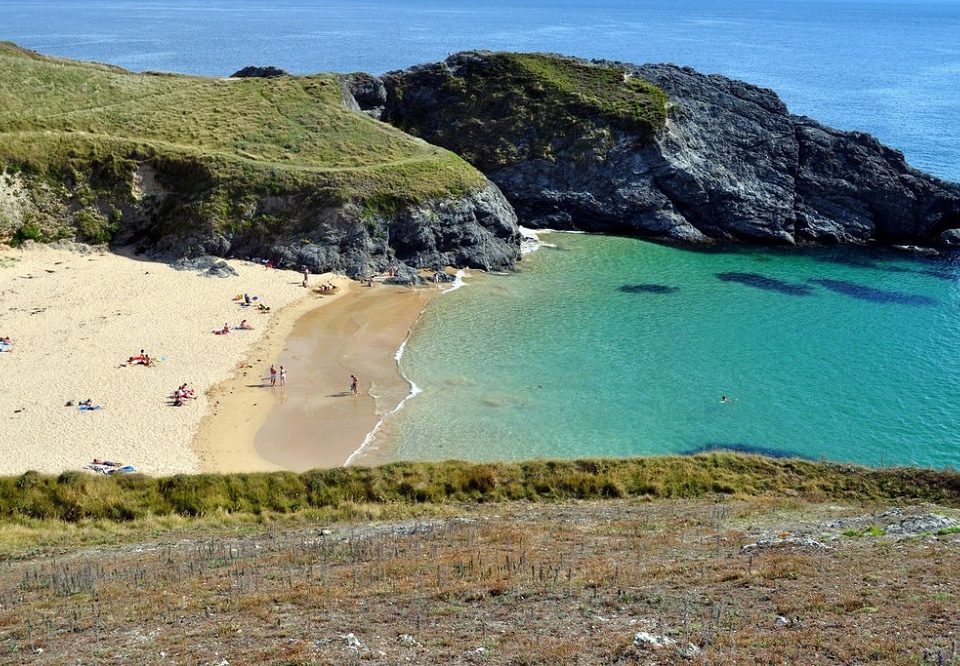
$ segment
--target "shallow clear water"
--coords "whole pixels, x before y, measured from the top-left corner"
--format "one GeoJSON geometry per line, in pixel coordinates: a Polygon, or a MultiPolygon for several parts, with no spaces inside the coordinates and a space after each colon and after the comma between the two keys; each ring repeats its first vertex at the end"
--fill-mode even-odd
{"type": "Polygon", "coordinates": [[[0,38],[57,55],[109,62],[138,71],[159,70],[223,76],[249,64],[277,65],[295,73],[365,71],[376,73],[440,59],[459,50],[483,48],[504,50],[547,51],[636,62],[671,62],[740,78],[776,90],[795,113],[809,115],[837,128],[866,131],[904,152],[911,164],[945,178],[960,180],[960,18],[960,3],[953,0],[701,0],[472,0],[468,3],[449,0],[137,0],[3,0],[0,38]]]}
{"type": "Polygon", "coordinates": [[[486,277],[432,302],[400,361],[403,372],[424,391],[388,423],[377,445],[397,444],[397,457],[407,459],[509,459],[548,456],[616,456],[689,452],[717,446],[864,463],[960,467],[960,263],[851,249],[688,251],[628,238],[557,234],[546,237],[557,246],[527,256],[519,274],[486,277]]]}

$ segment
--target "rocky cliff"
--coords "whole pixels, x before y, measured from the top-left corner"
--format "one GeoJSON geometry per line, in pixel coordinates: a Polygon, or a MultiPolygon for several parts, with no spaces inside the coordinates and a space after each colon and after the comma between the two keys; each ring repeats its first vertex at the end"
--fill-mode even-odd
{"type": "Polygon", "coordinates": [[[386,74],[378,84],[364,78],[358,105],[409,133],[462,154],[499,186],[516,209],[522,223],[530,226],[620,232],[678,241],[701,242],[719,239],[783,243],[908,242],[956,244],[960,241],[960,188],[908,167],[902,154],[861,133],[836,131],[805,117],[792,115],[775,93],[749,84],[670,65],[635,66],[618,63],[584,61],[560,57],[470,52],[453,55],[444,62],[386,74]],[[645,103],[644,122],[624,122],[624,116],[608,113],[613,98],[622,99],[638,81],[654,85],[667,94],[665,121],[658,125],[655,96],[646,90],[626,103],[638,108],[645,103]]]}
{"type": "Polygon", "coordinates": [[[400,262],[410,268],[449,265],[508,270],[520,256],[516,215],[497,187],[460,157],[345,107],[342,84],[335,75],[279,76],[270,68],[245,68],[233,80],[129,72],[115,67],[50,58],[0,41],[0,244],[75,238],[88,242],[133,246],[145,252],[176,257],[206,255],[272,258],[276,264],[363,276],[400,262]]]}

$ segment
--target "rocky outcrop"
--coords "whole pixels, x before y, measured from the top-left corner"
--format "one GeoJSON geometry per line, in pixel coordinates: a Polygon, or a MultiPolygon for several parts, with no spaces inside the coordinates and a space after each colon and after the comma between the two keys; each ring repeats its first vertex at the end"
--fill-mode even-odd
{"type": "Polygon", "coordinates": [[[233,73],[230,78],[273,78],[285,76],[289,76],[289,73],[282,69],[272,66],[254,66],[250,65],[243,68],[233,73]]]}
{"type": "MultiPolygon", "coordinates": [[[[792,115],[774,92],[720,76],[709,76],[671,65],[630,66],[618,63],[593,63],[599,67],[621,67],[625,82],[635,77],[656,85],[670,97],[667,125],[651,137],[607,121],[602,115],[586,112],[577,117],[548,108],[501,132],[485,137],[476,130],[504,115],[531,108],[524,100],[543,94],[554,82],[531,79],[519,87],[513,79],[497,105],[489,102],[503,74],[490,66],[491,53],[465,53],[452,56],[444,62],[386,74],[382,79],[386,100],[382,110],[378,91],[375,110],[385,120],[431,142],[457,151],[466,136],[484,139],[463,154],[501,188],[526,226],[595,231],[612,231],[677,241],[704,242],[719,239],[781,243],[904,242],[960,244],[960,188],[910,168],[901,154],[863,133],[835,131],[808,118],[792,115]]],[[[379,90],[375,83],[367,81],[364,87],[379,90]]],[[[366,96],[355,97],[364,109],[366,96]]],[[[588,93],[570,93],[589,100],[588,93]]]]}
{"type": "Polygon", "coordinates": [[[427,201],[382,211],[369,210],[359,202],[334,205],[314,202],[312,192],[288,193],[281,196],[267,196],[251,201],[244,219],[230,226],[208,224],[196,219],[189,220],[189,207],[175,206],[165,214],[143,217],[143,227],[127,226],[116,239],[117,244],[137,244],[156,257],[189,257],[217,256],[270,259],[277,267],[308,267],[314,272],[338,271],[356,279],[384,271],[391,265],[437,268],[448,265],[497,270],[511,269],[520,256],[516,214],[496,186],[489,182],[485,188],[457,197],[427,201]]]}
{"type": "Polygon", "coordinates": [[[387,97],[385,86],[379,78],[365,73],[353,73],[337,77],[343,91],[344,104],[352,110],[361,111],[376,119],[380,119],[385,108],[387,97]]]}

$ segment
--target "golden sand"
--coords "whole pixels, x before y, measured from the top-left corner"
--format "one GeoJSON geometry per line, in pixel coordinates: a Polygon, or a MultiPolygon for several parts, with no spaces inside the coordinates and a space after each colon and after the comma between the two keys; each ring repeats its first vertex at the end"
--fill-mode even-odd
{"type": "Polygon", "coordinates": [[[282,331],[284,321],[312,303],[325,301],[303,288],[298,273],[267,269],[252,262],[228,261],[239,275],[220,279],[135,257],[105,252],[82,253],[74,250],[37,246],[22,250],[0,251],[0,335],[14,339],[13,352],[0,352],[0,473],[17,474],[30,470],[52,473],[79,468],[96,457],[131,464],[149,475],[199,471],[201,465],[191,443],[210,404],[206,391],[236,373],[238,365],[256,349],[268,330],[282,331]],[[186,381],[195,389],[198,398],[180,407],[171,406],[170,394],[186,381]],[[262,314],[231,300],[243,291],[259,297],[272,311],[262,314]],[[220,336],[211,334],[226,322],[233,328],[245,317],[256,328],[220,336]],[[125,363],[142,348],[159,362],[152,368],[125,363]],[[90,413],[65,404],[88,398],[104,408],[90,413]]]}

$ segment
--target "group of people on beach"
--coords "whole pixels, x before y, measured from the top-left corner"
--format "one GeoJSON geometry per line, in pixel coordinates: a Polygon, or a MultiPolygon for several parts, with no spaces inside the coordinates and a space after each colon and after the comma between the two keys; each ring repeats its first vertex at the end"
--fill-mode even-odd
{"type": "MultiPolygon", "coordinates": [[[[226,335],[230,333],[231,329],[228,323],[226,321],[222,328],[214,330],[213,333],[216,335],[226,335]]],[[[234,330],[253,330],[254,327],[244,318],[234,330]]]]}
{"type": "MultiPolygon", "coordinates": [[[[253,305],[255,301],[259,301],[259,297],[255,295],[251,297],[247,292],[242,294],[237,294],[232,300],[239,303],[241,307],[249,307],[253,305]]],[[[262,303],[256,303],[257,311],[264,313],[270,311],[270,307],[262,303]]]]}
{"type": "Polygon", "coordinates": [[[155,363],[155,360],[151,358],[149,354],[143,349],[141,349],[138,355],[132,356],[128,358],[127,364],[140,365],[148,367],[152,367],[155,363]]]}
{"type": "Polygon", "coordinates": [[[196,399],[195,391],[189,387],[187,383],[184,383],[177,388],[175,392],[171,396],[172,402],[172,406],[183,406],[186,400],[196,399]]]}
{"type": "Polygon", "coordinates": [[[278,372],[274,365],[270,365],[270,386],[272,387],[277,385],[278,377],[280,386],[285,386],[286,382],[287,372],[285,368],[281,365],[278,372]]]}
{"type": "MultiPolygon", "coordinates": [[[[88,398],[88,399],[77,402],[78,411],[95,411],[103,409],[103,405],[95,404],[92,399],[88,398]]],[[[74,406],[74,401],[71,400],[66,402],[65,406],[70,407],[74,406]]]]}
{"type": "MultiPolygon", "coordinates": [[[[287,377],[287,369],[282,365],[279,366],[279,371],[272,363],[269,369],[269,376],[270,386],[274,387],[278,385],[285,386],[287,377]]],[[[354,374],[350,374],[350,393],[357,396],[359,392],[359,378],[354,374]]]]}

